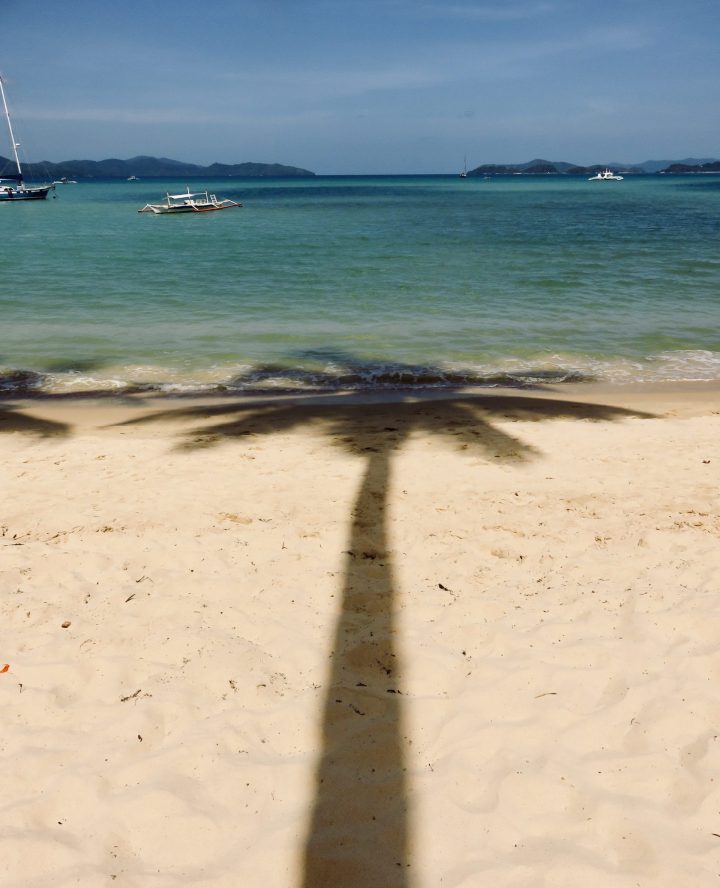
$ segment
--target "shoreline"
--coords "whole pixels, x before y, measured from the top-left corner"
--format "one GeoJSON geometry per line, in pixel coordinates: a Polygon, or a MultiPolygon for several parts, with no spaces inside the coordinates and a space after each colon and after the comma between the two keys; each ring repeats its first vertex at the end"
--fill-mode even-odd
{"type": "Polygon", "coordinates": [[[249,406],[291,404],[299,407],[327,403],[341,403],[358,407],[401,404],[445,402],[460,399],[507,399],[570,400],[589,404],[600,403],[646,410],[652,408],[660,414],[694,416],[720,408],[720,381],[664,382],[617,384],[596,382],[527,387],[489,386],[473,386],[450,389],[404,389],[364,391],[288,392],[214,392],[210,394],[153,392],[131,392],[119,395],[113,392],[37,393],[14,396],[8,393],[0,393],[0,411],[6,403],[19,410],[41,410],[60,414],[80,410],[80,415],[86,416],[94,410],[130,415],[156,412],[160,407],[183,409],[233,403],[249,406]]]}

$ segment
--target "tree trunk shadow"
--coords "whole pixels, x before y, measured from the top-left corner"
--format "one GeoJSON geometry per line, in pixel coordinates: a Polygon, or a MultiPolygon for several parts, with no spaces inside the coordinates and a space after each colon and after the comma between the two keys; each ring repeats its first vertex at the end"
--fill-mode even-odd
{"type": "Polygon", "coordinates": [[[223,403],[155,413],[127,421],[124,425],[168,420],[199,420],[200,425],[180,431],[179,451],[199,451],[248,435],[260,437],[301,428],[317,428],[348,453],[363,453],[369,461],[352,517],[348,556],[332,650],[322,720],[322,749],[305,849],[302,888],[409,888],[412,845],[409,824],[408,782],[405,765],[401,672],[396,646],[395,583],[388,547],[386,504],[391,455],[414,433],[443,439],[453,447],[510,465],[540,456],[538,449],[515,435],[508,423],[559,420],[610,422],[630,417],[649,418],[652,414],[598,403],[491,393],[441,399],[404,397],[390,403],[368,404],[348,402],[344,396],[333,396],[314,403],[223,403]]]}
{"type": "Polygon", "coordinates": [[[334,637],[322,724],[322,757],[318,765],[316,793],[305,850],[303,888],[370,888],[405,888],[408,884],[408,804],[404,759],[399,656],[395,648],[396,635],[393,570],[387,549],[386,499],[389,475],[389,452],[385,449],[371,454],[353,516],[341,604],[334,637]]]}

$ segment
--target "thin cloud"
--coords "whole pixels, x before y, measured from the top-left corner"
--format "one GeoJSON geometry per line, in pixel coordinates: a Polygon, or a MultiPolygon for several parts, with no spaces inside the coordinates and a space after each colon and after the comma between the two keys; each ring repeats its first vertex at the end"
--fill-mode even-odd
{"type": "Polygon", "coordinates": [[[185,108],[178,109],[136,108],[77,108],[48,109],[38,108],[27,110],[23,115],[24,120],[104,123],[120,123],[132,125],[165,124],[198,122],[207,123],[218,123],[226,120],[226,115],[201,113],[185,108]]]}
{"type": "Polygon", "coordinates": [[[550,16],[556,13],[561,7],[557,3],[545,2],[533,2],[535,3],[503,4],[444,4],[427,3],[419,7],[418,11],[438,17],[457,19],[464,19],[470,21],[514,22],[550,16]]]}
{"type": "Polygon", "coordinates": [[[227,79],[245,83],[251,78],[258,92],[265,97],[268,93],[311,97],[310,103],[314,105],[335,99],[344,99],[382,92],[388,93],[424,89],[460,81],[517,78],[532,74],[538,63],[580,55],[604,55],[610,52],[636,51],[650,44],[648,35],[635,29],[607,27],[590,30],[561,38],[505,41],[479,45],[475,42],[436,44],[432,58],[383,66],[326,68],[308,70],[273,68],[227,73],[227,79]]]}
{"type": "MultiPolygon", "coordinates": [[[[539,66],[579,55],[600,56],[610,53],[636,51],[651,42],[647,33],[627,27],[600,27],[560,38],[496,41],[478,48],[477,42],[437,44],[432,58],[412,59],[381,65],[304,68],[269,67],[227,71],[224,76],[214,71],[214,81],[254,83],[252,92],[237,91],[234,95],[233,110],[266,118],[282,117],[290,104],[304,109],[325,107],[339,101],[358,100],[375,95],[417,92],[450,84],[521,79],[534,76],[539,66]]],[[[228,106],[226,101],[212,107],[212,94],[201,93],[194,96],[187,92],[182,107],[130,106],[111,108],[104,104],[63,107],[25,107],[24,119],[51,121],[113,123],[132,125],[151,125],[193,122],[219,124],[227,122],[228,106]]]]}
{"type": "MultiPolygon", "coordinates": [[[[390,67],[347,70],[304,72],[300,75],[303,87],[313,91],[316,95],[324,92],[330,95],[341,96],[355,95],[382,90],[392,90],[415,89],[431,85],[446,79],[430,66],[406,65],[399,65],[390,67]]],[[[288,79],[297,81],[298,72],[288,72],[278,81],[286,86],[288,79]]]]}

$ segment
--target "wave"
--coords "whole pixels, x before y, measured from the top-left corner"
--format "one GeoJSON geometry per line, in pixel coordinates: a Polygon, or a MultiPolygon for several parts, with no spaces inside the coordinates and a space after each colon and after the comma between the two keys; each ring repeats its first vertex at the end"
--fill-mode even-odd
{"type": "Polygon", "coordinates": [[[69,365],[47,371],[12,368],[0,369],[0,394],[6,397],[54,395],[115,396],[148,393],[187,395],[249,393],[304,393],[336,391],[370,392],[473,387],[501,387],[530,388],[571,383],[601,382],[621,385],[666,382],[703,382],[720,381],[720,351],[686,350],[661,353],[639,359],[598,357],[556,354],[533,359],[508,357],[491,362],[462,364],[455,362],[432,364],[364,360],[336,353],[307,353],[288,363],[213,367],[186,369],[156,366],[73,367],[69,365]]]}

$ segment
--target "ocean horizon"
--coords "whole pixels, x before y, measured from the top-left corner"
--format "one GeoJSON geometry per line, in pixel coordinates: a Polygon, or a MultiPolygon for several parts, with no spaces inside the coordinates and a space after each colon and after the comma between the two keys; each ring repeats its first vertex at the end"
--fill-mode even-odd
{"type": "Polygon", "coordinates": [[[413,389],[485,385],[527,386],[589,381],[623,384],[720,380],[720,261],[718,257],[720,180],[709,176],[635,175],[617,183],[565,176],[466,178],[455,176],[316,176],[309,178],[191,180],[193,184],[244,204],[228,212],[167,217],[136,213],[142,206],[186,187],[185,179],[94,180],[59,186],[47,201],[5,205],[0,220],[7,256],[0,295],[4,330],[0,347],[0,390],[9,396],[36,393],[118,393],[135,390],[181,393],[413,389]]]}

